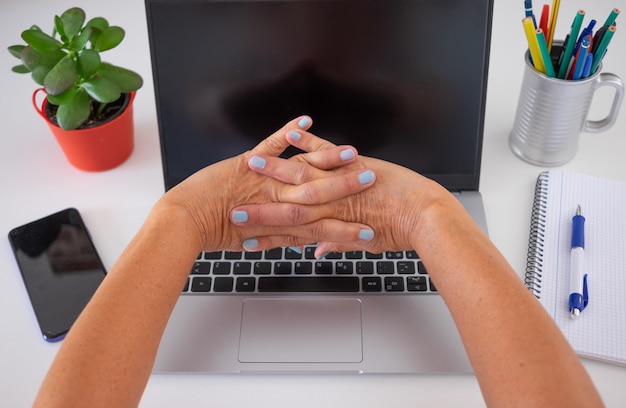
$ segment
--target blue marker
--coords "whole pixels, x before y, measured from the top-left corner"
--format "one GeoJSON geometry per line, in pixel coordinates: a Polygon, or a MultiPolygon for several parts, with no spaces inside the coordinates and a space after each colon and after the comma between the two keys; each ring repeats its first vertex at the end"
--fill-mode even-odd
{"type": "Polygon", "coordinates": [[[576,319],[583,310],[584,310],[588,303],[587,276],[583,271],[584,251],[584,227],[585,219],[581,214],[581,208],[579,204],[576,214],[572,219],[573,226],[571,248],[571,265],[569,307],[571,318],[576,319]]]}

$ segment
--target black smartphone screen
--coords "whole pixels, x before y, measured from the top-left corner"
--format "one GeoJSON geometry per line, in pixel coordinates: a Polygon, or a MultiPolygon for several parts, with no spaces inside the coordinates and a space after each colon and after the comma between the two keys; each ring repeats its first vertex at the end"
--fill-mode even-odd
{"type": "Polygon", "coordinates": [[[20,271],[44,339],[48,341],[56,341],[63,338],[94,293],[105,276],[106,272],[87,231],[79,212],[73,207],[13,229],[9,234],[9,239],[20,271]]]}

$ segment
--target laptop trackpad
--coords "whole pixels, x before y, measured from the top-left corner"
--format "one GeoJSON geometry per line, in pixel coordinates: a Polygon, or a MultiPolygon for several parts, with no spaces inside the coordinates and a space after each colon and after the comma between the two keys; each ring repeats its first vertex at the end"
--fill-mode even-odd
{"type": "Polygon", "coordinates": [[[239,349],[239,361],[246,363],[282,363],[359,362],[363,359],[362,343],[361,303],[358,299],[310,298],[300,298],[298,299],[248,299],[244,301],[239,349]]]}

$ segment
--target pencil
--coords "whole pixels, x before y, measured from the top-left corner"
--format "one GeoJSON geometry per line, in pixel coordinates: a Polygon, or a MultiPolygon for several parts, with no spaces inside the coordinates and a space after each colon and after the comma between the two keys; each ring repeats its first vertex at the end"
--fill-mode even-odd
{"type": "Polygon", "coordinates": [[[552,46],[558,15],[560,4],[560,0],[553,0],[551,11],[550,21],[549,26],[549,33],[547,39],[548,52],[551,52],[552,46]]]}
{"type": "Polygon", "coordinates": [[[526,35],[530,53],[534,67],[539,71],[544,74],[546,73],[544,64],[543,64],[540,50],[539,45],[535,31],[535,27],[533,21],[531,17],[527,17],[522,20],[522,22],[524,29],[526,35]]]}
{"type": "Polygon", "coordinates": [[[612,26],[620,12],[620,10],[616,8],[614,8],[611,12],[604,25],[607,26],[612,26]]]}
{"type": "Polygon", "coordinates": [[[545,74],[550,77],[555,77],[555,73],[551,59],[550,54],[548,51],[547,45],[545,37],[543,30],[540,28],[536,30],[536,37],[538,42],[543,64],[545,68],[545,74]]]}
{"type": "Polygon", "coordinates": [[[595,73],[606,52],[608,45],[616,31],[616,27],[612,25],[609,26],[598,47],[595,54],[594,53],[594,58],[593,63],[590,70],[592,75],[595,73]]]}
{"type": "Polygon", "coordinates": [[[568,71],[568,67],[572,58],[573,51],[577,41],[582,25],[585,14],[585,10],[578,10],[572,25],[571,31],[568,37],[567,43],[564,44],[565,48],[560,64],[559,69],[558,78],[565,79],[568,71]]]}

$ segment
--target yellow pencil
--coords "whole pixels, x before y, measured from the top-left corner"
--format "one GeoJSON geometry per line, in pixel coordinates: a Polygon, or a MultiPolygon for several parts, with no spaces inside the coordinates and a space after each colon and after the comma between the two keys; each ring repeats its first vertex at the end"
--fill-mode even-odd
{"type": "Polygon", "coordinates": [[[560,4],[560,0],[553,0],[552,5],[549,25],[548,28],[549,33],[548,34],[547,43],[548,47],[548,51],[551,52],[552,45],[555,32],[555,29],[557,21],[560,4]]]}
{"type": "Polygon", "coordinates": [[[546,74],[546,70],[543,61],[538,41],[536,35],[534,23],[531,17],[527,17],[522,20],[522,22],[527,39],[530,53],[534,67],[539,71],[544,74],[546,74]]]}

